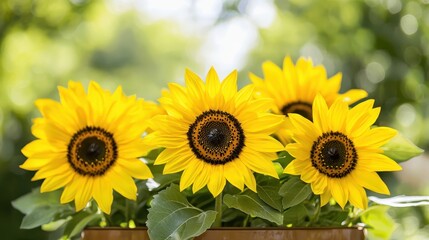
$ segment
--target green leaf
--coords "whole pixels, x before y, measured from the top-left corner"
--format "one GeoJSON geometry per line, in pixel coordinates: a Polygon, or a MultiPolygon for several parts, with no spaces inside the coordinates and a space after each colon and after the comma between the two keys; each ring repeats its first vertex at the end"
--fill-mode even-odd
{"type": "Polygon", "coordinates": [[[51,222],[56,214],[60,211],[60,209],[51,207],[52,206],[39,206],[25,216],[22,221],[20,228],[23,229],[31,229],[42,225],[51,222]]]}
{"type": "Polygon", "coordinates": [[[59,229],[62,226],[73,217],[69,216],[68,218],[64,219],[58,219],[60,220],[50,222],[41,226],[42,230],[47,231],[55,231],[59,229]]]}
{"type": "Polygon", "coordinates": [[[147,161],[151,162],[155,161],[155,160],[158,156],[164,149],[165,148],[158,148],[153,150],[152,150],[145,156],[144,157],[147,161]]]}
{"type": "Polygon", "coordinates": [[[42,206],[50,206],[54,205],[61,206],[60,202],[59,201],[61,193],[61,191],[59,190],[51,192],[41,193],[39,188],[35,188],[29,193],[20,197],[12,202],[12,206],[16,209],[25,214],[29,214],[31,212],[35,209],[42,206]]]}
{"type": "Polygon", "coordinates": [[[280,225],[283,223],[283,217],[282,213],[275,209],[270,206],[259,198],[257,194],[249,190],[245,190],[242,194],[232,195],[226,194],[224,197],[224,202],[228,207],[237,209],[246,213],[253,217],[257,217],[262,218],[280,225]]]}
{"type": "Polygon", "coordinates": [[[263,228],[272,227],[272,223],[266,220],[259,218],[253,218],[251,219],[250,220],[250,227],[255,228],[263,228]]]}
{"type": "Polygon", "coordinates": [[[266,203],[272,207],[279,211],[282,211],[282,198],[278,193],[280,188],[279,181],[276,179],[270,177],[262,176],[258,179],[257,192],[258,196],[266,203]]]}
{"type": "Polygon", "coordinates": [[[429,196],[397,196],[390,198],[380,198],[372,196],[368,199],[376,203],[393,207],[403,207],[422,206],[429,205],[429,196]]]}
{"type": "Polygon", "coordinates": [[[308,215],[307,209],[301,204],[290,208],[284,212],[283,217],[284,215],[284,223],[285,225],[290,224],[292,224],[292,226],[298,226],[303,223],[308,215]]]}
{"type": "Polygon", "coordinates": [[[224,208],[222,214],[222,222],[225,223],[234,222],[232,223],[242,222],[242,219],[246,218],[249,215],[247,215],[241,211],[233,208],[224,208]]]}
{"type": "Polygon", "coordinates": [[[181,174],[179,173],[176,173],[172,174],[155,174],[153,180],[160,185],[156,188],[158,189],[162,189],[169,185],[173,183],[178,183],[180,179],[181,174]]]}
{"type": "Polygon", "coordinates": [[[80,233],[87,225],[96,220],[102,219],[102,215],[97,213],[93,213],[85,211],[80,211],[74,215],[70,221],[69,220],[66,226],[65,225],[64,236],[70,238],[80,233]]]}
{"type": "Polygon", "coordinates": [[[398,133],[397,135],[381,148],[384,150],[384,154],[389,157],[398,162],[406,161],[412,158],[413,157],[417,156],[424,152],[424,150],[418,147],[411,141],[402,135],[402,134],[398,133]]]}
{"type": "Polygon", "coordinates": [[[293,159],[294,161],[294,157],[290,155],[287,151],[284,151],[280,152],[277,160],[275,160],[275,162],[279,162],[282,166],[283,168],[287,166],[293,159]]]}
{"type": "Polygon", "coordinates": [[[347,220],[349,214],[349,210],[347,208],[343,210],[337,204],[332,206],[326,205],[321,209],[321,211],[320,215],[318,219],[321,226],[328,226],[332,227],[337,226],[341,226],[344,221],[347,220]]]}
{"type": "Polygon", "coordinates": [[[20,211],[26,215],[23,219],[21,225],[21,229],[29,229],[37,227],[43,225],[48,229],[55,227],[53,223],[49,225],[52,221],[56,221],[62,218],[65,218],[74,212],[71,207],[67,204],[61,204],[59,200],[61,194],[61,190],[54,191],[52,192],[40,193],[39,188],[35,188],[29,193],[17,199],[12,202],[12,206],[20,211]]]}
{"type": "Polygon", "coordinates": [[[297,177],[292,177],[294,178],[291,178],[287,181],[281,186],[279,191],[279,195],[283,196],[282,202],[283,206],[284,209],[295,206],[299,204],[308,198],[312,192],[310,185],[302,181],[297,177]]]}
{"type": "Polygon", "coordinates": [[[213,211],[204,211],[193,206],[188,202],[186,198],[179,190],[178,186],[174,184],[154,196],[149,211],[147,224],[149,237],[154,240],[175,239],[189,239],[200,235],[208,229],[215,220],[217,212],[213,211]]]}
{"type": "Polygon", "coordinates": [[[388,206],[376,205],[378,206],[373,206],[365,210],[361,215],[361,219],[363,223],[369,226],[368,231],[370,239],[390,239],[391,236],[395,228],[395,223],[393,219],[388,215],[387,211],[389,208],[388,206]]]}

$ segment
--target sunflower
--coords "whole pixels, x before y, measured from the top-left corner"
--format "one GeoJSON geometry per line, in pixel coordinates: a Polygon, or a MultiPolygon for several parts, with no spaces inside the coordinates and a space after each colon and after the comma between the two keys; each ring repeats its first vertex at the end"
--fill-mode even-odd
{"type": "MultiPolygon", "coordinates": [[[[325,99],[329,107],[338,97],[349,104],[351,104],[367,96],[365,90],[355,89],[350,90],[343,94],[339,94],[341,83],[342,74],[338,73],[328,80],[326,70],[323,66],[313,66],[311,59],[299,58],[295,66],[290,57],[284,57],[283,70],[272,62],[268,61],[262,64],[262,68],[265,79],[262,79],[251,73],[248,75],[256,87],[257,96],[268,97],[273,98],[275,103],[272,108],[272,111],[277,114],[282,114],[287,116],[291,113],[297,113],[312,121],[312,104],[314,99],[317,94],[321,94],[325,99]]],[[[284,144],[290,143],[290,131],[288,131],[290,124],[287,118],[285,124],[277,134],[284,144]]]]}
{"type": "Polygon", "coordinates": [[[256,183],[253,174],[255,172],[279,178],[272,161],[277,158],[276,152],[284,150],[284,146],[270,135],[278,129],[285,117],[276,115],[267,112],[272,99],[253,99],[253,86],[247,86],[237,92],[237,72],[233,71],[221,83],[215,70],[211,68],[207,75],[206,84],[193,72],[186,70],[185,77],[185,87],[175,83],[169,83],[169,90],[164,92],[159,101],[167,113],[166,115],[158,115],[152,119],[150,126],[154,131],[145,137],[145,141],[155,146],[165,148],[155,160],[155,164],[165,164],[164,174],[174,173],[183,171],[180,181],[180,191],[184,190],[193,184],[192,189],[195,193],[207,185],[208,189],[215,197],[221,193],[225,186],[227,181],[242,191],[245,185],[251,190],[256,191],[256,183]]]}
{"type": "Polygon", "coordinates": [[[43,116],[35,119],[32,132],[37,139],[29,143],[22,149],[22,153],[28,158],[20,167],[27,170],[37,171],[32,180],[44,179],[41,188],[41,192],[52,191],[64,187],[61,197],[61,203],[67,203],[74,200],[77,212],[84,208],[91,198],[95,199],[100,209],[105,213],[110,214],[113,197],[112,188],[128,199],[135,200],[137,189],[133,178],[144,179],[152,177],[151,170],[138,158],[146,153],[147,149],[141,137],[148,125],[146,120],[157,111],[157,105],[141,100],[137,100],[135,96],[126,97],[119,86],[113,94],[103,89],[95,81],[89,84],[88,94],[87,95],[81,83],[70,81],[67,88],[59,87],[60,102],[47,99],[36,100],[36,105],[43,116]]]}
{"type": "Polygon", "coordinates": [[[371,128],[380,113],[380,108],[373,108],[374,100],[368,100],[361,103],[350,109],[346,103],[337,99],[329,109],[322,95],[317,95],[313,104],[313,122],[298,114],[290,114],[289,118],[293,126],[293,139],[295,143],[287,144],[286,149],[295,159],[285,168],[284,173],[299,175],[304,182],[311,184],[312,191],[316,194],[321,195],[321,206],[325,205],[332,196],[342,208],[349,200],[352,205],[362,209],[367,208],[367,197],[364,188],[383,194],[389,194],[389,190],[376,171],[398,171],[402,168],[394,161],[384,155],[380,147],[396,135],[396,130],[386,127],[379,127],[371,128]]]}

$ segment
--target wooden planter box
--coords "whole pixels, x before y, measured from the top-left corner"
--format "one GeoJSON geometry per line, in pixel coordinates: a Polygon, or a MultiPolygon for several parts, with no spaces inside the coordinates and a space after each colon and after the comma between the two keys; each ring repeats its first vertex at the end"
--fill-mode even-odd
{"type": "MultiPolygon", "coordinates": [[[[329,240],[364,240],[365,238],[364,230],[361,228],[214,228],[193,239],[198,240],[217,240],[221,239],[226,240],[279,240],[304,240],[308,239],[329,240]]],[[[86,228],[82,234],[82,240],[115,240],[119,239],[132,240],[149,240],[147,232],[147,228],[137,228],[133,229],[119,228],[86,228]]]]}

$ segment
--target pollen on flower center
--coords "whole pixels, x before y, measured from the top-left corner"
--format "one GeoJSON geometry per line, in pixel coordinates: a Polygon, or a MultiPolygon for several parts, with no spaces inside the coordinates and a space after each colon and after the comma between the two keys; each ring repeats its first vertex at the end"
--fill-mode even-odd
{"type": "Polygon", "coordinates": [[[116,160],[118,155],[117,146],[112,134],[101,128],[87,126],[74,134],[68,145],[67,159],[74,170],[81,175],[98,176],[103,175],[113,164],[116,160]]]}
{"type": "Polygon", "coordinates": [[[316,140],[313,144],[310,157],[311,158],[312,166],[316,168],[319,172],[328,176],[332,178],[340,178],[344,177],[354,170],[358,160],[358,155],[353,143],[347,136],[342,133],[338,132],[334,132],[330,131],[332,132],[325,133],[316,140]]]}
{"type": "Polygon", "coordinates": [[[245,137],[239,121],[233,116],[227,112],[216,110],[210,110],[205,112],[204,112],[196,118],[195,122],[191,124],[187,133],[188,141],[190,147],[197,158],[214,165],[224,164],[237,158],[238,158],[244,146],[245,137]]]}
{"type": "Polygon", "coordinates": [[[286,104],[282,109],[281,108],[282,113],[287,116],[290,113],[295,113],[299,114],[304,117],[312,121],[312,104],[306,102],[300,101],[297,101],[286,104]]]}

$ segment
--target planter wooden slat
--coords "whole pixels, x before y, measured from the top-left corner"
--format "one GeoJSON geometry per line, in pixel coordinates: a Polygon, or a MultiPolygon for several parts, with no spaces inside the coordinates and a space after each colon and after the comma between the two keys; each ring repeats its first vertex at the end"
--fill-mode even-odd
{"type": "MultiPolygon", "coordinates": [[[[248,240],[285,240],[304,240],[308,239],[329,240],[364,240],[365,238],[364,230],[360,228],[217,228],[215,229],[210,229],[201,235],[195,238],[195,240],[217,240],[221,239],[226,240],[239,240],[243,239],[248,240]]],[[[82,234],[82,240],[116,240],[120,239],[131,240],[149,240],[146,228],[124,229],[126,228],[86,228],[82,234]]]]}

